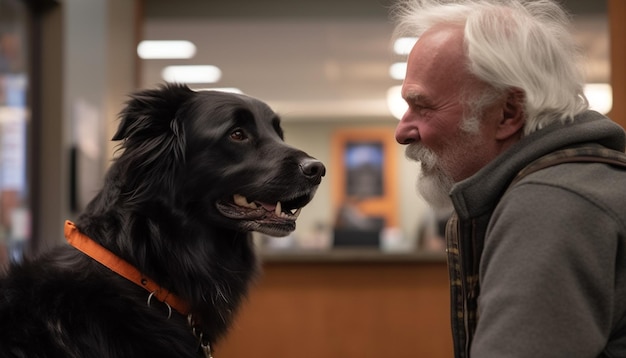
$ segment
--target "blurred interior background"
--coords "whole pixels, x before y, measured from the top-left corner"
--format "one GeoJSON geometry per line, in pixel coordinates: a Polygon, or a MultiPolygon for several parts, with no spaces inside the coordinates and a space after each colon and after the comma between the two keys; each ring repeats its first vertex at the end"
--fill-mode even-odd
{"type": "MultiPolygon", "coordinates": [[[[217,1],[193,0],[0,0],[0,265],[19,260],[62,241],[63,220],[74,218],[98,189],[116,148],[111,139],[128,92],[170,81],[183,81],[196,90],[213,89],[241,92],[262,99],[281,115],[287,142],[308,152],[326,164],[327,173],[313,202],[303,209],[296,232],[287,238],[255,237],[266,270],[228,339],[218,348],[220,357],[254,355],[258,357],[445,357],[451,355],[448,318],[447,275],[441,228],[449,213],[433,212],[415,193],[418,166],[404,159],[403,149],[394,142],[393,133],[403,106],[396,89],[401,85],[406,54],[392,40],[393,23],[388,14],[394,0],[321,0],[317,1],[245,0],[217,1]],[[176,50],[157,43],[158,55],[149,55],[150,41],[183,41],[176,50]],[[193,66],[191,78],[174,72],[182,66],[193,66]]],[[[592,106],[624,126],[626,122],[625,27],[618,15],[626,13],[626,3],[619,0],[561,0],[574,16],[573,32],[582,47],[592,106]]]]}

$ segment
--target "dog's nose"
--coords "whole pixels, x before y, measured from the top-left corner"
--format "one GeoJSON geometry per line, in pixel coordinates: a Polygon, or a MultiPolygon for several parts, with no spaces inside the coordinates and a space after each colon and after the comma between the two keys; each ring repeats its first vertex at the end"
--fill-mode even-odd
{"type": "Polygon", "coordinates": [[[318,184],[321,182],[321,178],[325,175],[326,170],[324,165],[320,161],[313,159],[304,159],[300,164],[300,168],[303,174],[316,184],[318,184]]]}

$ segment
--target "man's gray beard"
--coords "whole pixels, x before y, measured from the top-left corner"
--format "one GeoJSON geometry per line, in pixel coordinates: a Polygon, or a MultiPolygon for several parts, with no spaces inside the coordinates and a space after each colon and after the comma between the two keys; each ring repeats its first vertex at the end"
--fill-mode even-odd
{"type": "Polygon", "coordinates": [[[437,211],[451,210],[452,206],[451,200],[449,194],[454,184],[453,180],[442,169],[440,165],[441,162],[434,152],[418,143],[413,143],[408,145],[405,152],[407,158],[417,161],[421,163],[421,171],[417,180],[417,189],[420,195],[437,211]]]}

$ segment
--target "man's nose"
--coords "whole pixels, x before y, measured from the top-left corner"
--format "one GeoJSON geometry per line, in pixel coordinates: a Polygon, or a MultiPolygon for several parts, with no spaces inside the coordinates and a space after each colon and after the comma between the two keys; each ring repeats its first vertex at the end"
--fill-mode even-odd
{"type": "Polygon", "coordinates": [[[399,144],[406,145],[410,144],[419,140],[419,132],[417,127],[414,122],[410,121],[407,117],[407,114],[405,114],[398,124],[396,128],[395,135],[396,140],[399,144]]]}

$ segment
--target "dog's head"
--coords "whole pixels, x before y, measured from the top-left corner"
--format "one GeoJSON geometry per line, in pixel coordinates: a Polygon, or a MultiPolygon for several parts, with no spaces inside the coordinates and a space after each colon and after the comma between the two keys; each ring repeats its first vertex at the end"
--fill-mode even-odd
{"type": "Polygon", "coordinates": [[[123,140],[121,147],[123,151],[116,160],[114,173],[119,177],[117,181],[124,201],[136,206],[149,206],[155,204],[170,207],[187,220],[243,231],[256,231],[274,236],[283,236],[293,231],[301,208],[311,200],[325,173],[324,165],[307,154],[285,143],[279,117],[263,102],[249,96],[215,91],[194,91],[183,85],[170,84],[154,89],[141,91],[133,95],[120,115],[121,122],[113,140],[123,140]]]}

